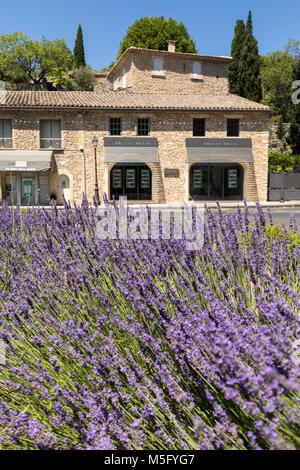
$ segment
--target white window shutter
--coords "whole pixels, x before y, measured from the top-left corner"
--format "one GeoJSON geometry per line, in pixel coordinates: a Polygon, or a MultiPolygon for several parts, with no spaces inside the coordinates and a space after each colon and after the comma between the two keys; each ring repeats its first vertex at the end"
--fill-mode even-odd
{"type": "Polygon", "coordinates": [[[193,78],[200,78],[201,74],[201,63],[197,61],[198,62],[193,62],[193,78]]]}
{"type": "Polygon", "coordinates": [[[123,88],[126,88],[126,70],[124,66],[122,73],[122,84],[123,88]]]}
{"type": "Polygon", "coordinates": [[[113,89],[116,90],[118,89],[119,83],[119,77],[116,77],[114,80],[113,85],[113,89]]]}
{"type": "Polygon", "coordinates": [[[154,73],[157,74],[163,74],[163,59],[161,58],[154,58],[154,73]]]}

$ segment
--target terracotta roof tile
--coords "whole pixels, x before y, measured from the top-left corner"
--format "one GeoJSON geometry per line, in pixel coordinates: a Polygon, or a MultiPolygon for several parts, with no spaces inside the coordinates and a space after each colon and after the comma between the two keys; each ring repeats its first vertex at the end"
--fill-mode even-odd
{"type": "Polygon", "coordinates": [[[120,110],[124,109],[161,110],[203,110],[207,111],[224,110],[247,111],[271,111],[268,107],[235,95],[213,95],[189,94],[145,93],[144,94],[132,93],[125,91],[105,91],[97,92],[71,91],[59,91],[55,92],[41,91],[7,91],[4,97],[1,101],[0,108],[68,108],[111,109],[116,109],[120,110]]]}

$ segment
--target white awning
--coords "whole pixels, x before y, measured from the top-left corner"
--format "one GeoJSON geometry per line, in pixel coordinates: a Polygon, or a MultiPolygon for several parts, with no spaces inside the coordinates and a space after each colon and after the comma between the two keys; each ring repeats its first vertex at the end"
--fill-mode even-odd
{"type": "Polygon", "coordinates": [[[11,150],[0,150],[0,171],[43,171],[51,169],[51,160],[53,151],[33,151],[11,150]]]}

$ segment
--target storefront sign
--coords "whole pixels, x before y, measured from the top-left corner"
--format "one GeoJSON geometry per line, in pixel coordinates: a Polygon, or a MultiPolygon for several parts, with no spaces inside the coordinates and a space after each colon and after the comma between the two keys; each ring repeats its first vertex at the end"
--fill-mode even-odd
{"type": "Polygon", "coordinates": [[[190,148],[200,148],[198,147],[207,148],[252,148],[252,139],[236,138],[186,138],[186,146],[190,148]]]}
{"type": "Polygon", "coordinates": [[[178,178],[180,173],[179,174],[179,169],[174,169],[166,168],[164,171],[164,176],[167,177],[171,177],[178,178]]]}
{"type": "Polygon", "coordinates": [[[104,137],[104,147],[157,147],[158,145],[157,140],[156,138],[138,137],[134,138],[120,137],[104,137]]]}

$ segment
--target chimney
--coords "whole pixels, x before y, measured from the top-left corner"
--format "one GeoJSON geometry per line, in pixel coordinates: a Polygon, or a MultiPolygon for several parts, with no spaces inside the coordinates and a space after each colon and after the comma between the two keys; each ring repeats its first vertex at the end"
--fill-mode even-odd
{"type": "Polygon", "coordinates": [[[176,41],[170,40],[168,42],[168,52],[174,52],[176,51],[175,44],[176,46],[176,41]]]}

